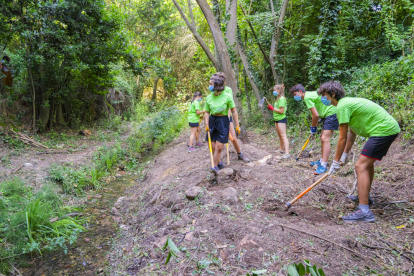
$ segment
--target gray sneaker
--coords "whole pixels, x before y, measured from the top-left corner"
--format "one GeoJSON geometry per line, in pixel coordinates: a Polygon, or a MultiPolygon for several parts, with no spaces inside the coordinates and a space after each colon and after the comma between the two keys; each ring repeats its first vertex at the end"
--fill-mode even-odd
{"type": "Polygon", "coordinates": [[[285,154],[281,156],[281,159],[289,159],[291,157],[290,154],[285,154]]]}
{"type": "Polygon", "coordinates": [[[375,217],[372,211],[370,209],[369,212],[365,213],[361,210],[359,208],[354,212],[352,213],[347,216],[342,216],[343,221],[346,222],[373,222],[375,221],[375,217]]]}
{"type": "MultiPolygon", "coordinates": [[[[347,195],[347,198],[355,202],[356,203],[360,202],[359,201],[359,196],[357,195],[347,195]]],[[[369,195],[369,205],[373,205],[375,203],[371,197],[369,195]]]]}
{"type": "Polygon", "coordinates": [[[250,160],[246,157],[245,156],[241,151],[239,154],[238,152],[238,160],[242,160],[247,163],[248,162],[250,162],[250,160]]]}

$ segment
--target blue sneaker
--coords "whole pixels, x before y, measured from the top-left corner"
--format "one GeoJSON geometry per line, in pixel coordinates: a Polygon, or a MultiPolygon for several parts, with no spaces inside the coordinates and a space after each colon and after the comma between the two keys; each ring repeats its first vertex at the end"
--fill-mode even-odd
{"type": "Polygon", "coordinates": [[[316,166],[314,165],[320,166],[321,165],[320,158],[319,160],[312,162],[310,162],[311,167],[312,166],[316,166]]]}
{"type": "Polygon", "coordinates": [[[371,210],[370,209],[368,213],[365,213],[361,210],[359,208],[354,212],[352,213],[347,216],[342,216],[343,221],[346,222],[373,222],[375,221],[375,217],[371,210]]]}
{"type": "Polygon", "coordinates": [[[212,167],[210,168],[211,170],[214,174],[218,174],[219,170],[218,166],[214,166],[216,167],[212,167]]]}
{"type": "Polygon", "coordinates": [[[220,163],[219,162],[217,166],[219,169],[220,170],[225,168],[225,166],[222,162],[222,160],[220,163]]]}
{"type": "Polygon", "coordinates": [[[323,174],[327,172],[327,167],[323,167],[322,165],[319,165],[317,169],[314,173],[316,175],[318,175],[323,174]]]}

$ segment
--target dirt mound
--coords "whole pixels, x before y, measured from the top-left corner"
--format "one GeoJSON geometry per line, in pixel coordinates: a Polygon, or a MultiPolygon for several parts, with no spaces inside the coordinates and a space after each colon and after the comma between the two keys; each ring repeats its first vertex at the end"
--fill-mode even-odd
{"type": "MultiPolygon", "coordinates": [[[[216,177],[209,172],[210,161],[206,144],[192,153],[186,153],[187,132],[176,141],[184,141],[174,145],[155,158],[148,169],[148,178],[131,189],[133,193],[123,201],[125,213],[121,221],[129,227],[122,231],[108,257],[110,264],[110,274],[146,275],[166,273],[172,275],[210,274],[223,275],[244,275],[252,269],[266,269],[271,273],[279,273],[289,264],[307,259],[323,268],[326,275],[340,275],[344,274],[363,275],[368,267],[370,271],[392,275],[408,275],[412,269],[414,254],[409,253],[413,246],[413,224],[410,219],[414,209],[411,195],[414,190],[412,183],[414,168],[409,161],[399,161],[397,165],[389,166],[397,152],[392,148],[388,158],[377,167],[373,192],[376,202],[372,209],[377,216],[377,222],[372,224],[343,224],[340,216],[352,211],[356,205],[347,201],[345,195],[352,189],[354,178],[351,165],[344,169],[342,176],[328,179],[302,198],[286,213],[284,205],[317,179],[310,166],[292,159],[288,161],[276,160],[274,141],[250,132],[249,140],[253,143],[242,145],[243,152],[253,161],[247,164],[237,160],[237,154],[231,149],[231,164],[216,177]],[[162,249],[169,236],[181,251],[165,266],[168,250],[162,249]],[[191,200],[186,198],[185,191],[193,187],[199,187],[203,191],[191,200]],[[393,254],[393,250],[402,254],[393,254]]],[[[319,158],[316,149],[310,157],[319,158]]]]}

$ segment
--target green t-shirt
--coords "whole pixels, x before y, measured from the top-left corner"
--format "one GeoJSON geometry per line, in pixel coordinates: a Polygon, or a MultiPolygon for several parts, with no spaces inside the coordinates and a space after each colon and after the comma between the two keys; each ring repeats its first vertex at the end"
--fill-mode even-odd
{"type": "Polygon", "coordinates": [[[325,118],[328,116],[334,115],[336,112],[336,107],[332,105],[328,106],[324,105],[321,101],[321,96],[318,95],[316,91],[306,91],[305,94],[304,101],[308,109],[315,107],[318,113],[320,118],[325,118]]]}
{"type": "Polygon", "coordinates": [[[200,115],[197,115],[196,110],[199,110],[200,112],[200,104],[197,100],[193,100],[195,101],[189,103],[188,115],[188,119],[189,123],[198,123],[200,118],[200,115]]]}
{"type": "Polygon", "coordinates": [[[233,100],[233,93],[231,88],[227,86],[226,85],[224,90],[222,91],[225,93],[231,94],[230,95],[233,100]]]}
{"type": "Polygon", "coordinates": [[[228,114],[228,109],[236,107],[235,106],[235,104],[232,97],[231,97],[229,93],[224,93],[224,90],[219,96],[215,96],[212,92],[209,96],[207,96],[205,105],[204,110],[212,115],[222,115],[227,116],[228,114]]]}
{"type": "Polygon", "coordinates": [[[283,119],[286,118],[287,102],[285,97],[283,96],[281,96],[278,101],[277,100],[274,104],[274,108],[276,109],[280,109],[278,108],[284,107],[284,113],[282,114],[278,113],[273,111],[273,117],[275,121],[278,121],[283,119]]]}
{"type": "Polygon", "coordinates": [[[339,124],[348,123],[353,132],[363,137],[382,136],[389,136],[397,134],[401,131],[397,121],[381,106],[369,100],[363,98],[359,98],[345,97],[347,98],[340,99],[337,106],[337,116],[339,124]]]}

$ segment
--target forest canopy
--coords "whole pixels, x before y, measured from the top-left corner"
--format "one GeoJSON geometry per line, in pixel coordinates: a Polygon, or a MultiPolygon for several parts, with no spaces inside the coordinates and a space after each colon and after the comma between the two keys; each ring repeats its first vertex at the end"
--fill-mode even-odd
{"type": "MultiPolygon", "coordinates": [[[[382,74],[380,65],[396,62],[398,77],[389,80],[377,81],[371,96],[383,105],[403,109],[388,95],[374,97],[381,89],[412,90],[410,79],[413,73],[409,66],[400,71],[397,64],[402,59],[412,61],[414,25],[414,4],[410,0],[380,1],[340,1],[322,0],[240,1],[127,0],[98,1],[86,0],[1,0],[0,48],[2,56],[10,56],[10,62],[2,60],[13,72],[13,87],[2,84],[0,112],[37,132],[57,127],[76,127],[113,113],[123,116],[140,103],[184,106],[195,91],[207,92],[208,78],[216,71],[224,71],[228,76],[228,83],[235,92],[235,101],[243,124],[247,126],[269,120],[270,114],[256,105],[262,96],[270,96],[274,84],[283,82],[287,88],[301,82],[308,90],[315,90],[322,82],[333,79],[341,81],[348,90],[354,94],[361,90],[367,89],[372,80],[361,79],[362,74],[371,79],[382,74]]],[[[291,106],[288,116],[299,118],[301,113],[299,104],[288,99],[291,106]]]]}

